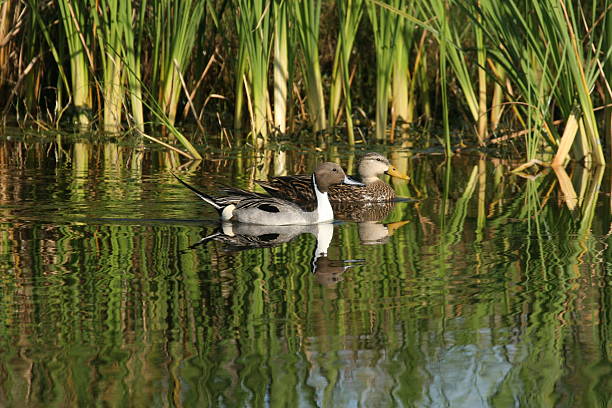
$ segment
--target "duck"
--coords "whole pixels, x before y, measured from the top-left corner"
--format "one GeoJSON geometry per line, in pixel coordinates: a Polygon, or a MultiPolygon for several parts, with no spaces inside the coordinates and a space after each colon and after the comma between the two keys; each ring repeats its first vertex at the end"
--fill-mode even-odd
{"type": "MultiPolygon", "coordinates": [[[[384,173],[397,178],[408,180],[408,176],[398,170],[395,166],[391,165],[388,159],[379,153],[369,152],[362,157],[358,166],[360,180],[365,186],[342,184],[331,186],[329,190],[329,200],[333,203],[346,202],[383,202],[392,201],[397,197],[394,189],[387,183],[377,177],[384,173]]],[[[267,181],[261,180],[255,180],[266,192],[275,197],[282,197],[293,201],[302,202],[314,201],[316,197],[313,192],[309,175],[277,176],[267,181]]]]}
{"type": "Polygon", "coordinates": [[[306,211],[295,203],[284,199],[254,192],[233,188],[230,195],[214,197],[200,191],[188,184],[173,174],[178,181],[215,209],[223,222],[227,221],[261,225],[307,225],[334,221],[333,210],[328,196],[328,192],[331,186],[344,183],[348,185],[364,186],[364,184],[348,178],[339,164],[326,162],[319,165],[311,175],[311,187],[316,198],[317,205],[313,211],[306,211]]]}

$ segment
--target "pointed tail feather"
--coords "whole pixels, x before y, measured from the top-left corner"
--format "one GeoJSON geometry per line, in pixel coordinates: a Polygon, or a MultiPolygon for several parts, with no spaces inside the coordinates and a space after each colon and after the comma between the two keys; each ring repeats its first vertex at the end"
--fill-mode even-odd
{"type": "Polygon", "coordinates": [[[225,206],[219,204],[213,197],[206,194],[198,190],[185,182],[173,173],[171,173],[180,183],[195,193],[199,197],[213,207],[220,213],[222,212],[225,206]]]}

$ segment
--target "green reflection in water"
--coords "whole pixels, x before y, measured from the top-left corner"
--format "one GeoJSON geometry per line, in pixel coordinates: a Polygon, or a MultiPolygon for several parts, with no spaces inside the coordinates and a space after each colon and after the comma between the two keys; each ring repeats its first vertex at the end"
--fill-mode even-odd
{"type": "MultiPolygon", "coordinates": [[[[326,236],[303,230],[275,246],[273,232],[265,231],[266,247],[240,250],[220,238],[190,247],[217,228],[214,214],[173,183],[168,174],[153,168],[140,174],[109,163],[104,173],[91,164],[74,171],[60,169],[50,177],[44,167],[1,168],[0,219],[0,404],[6,406],[341,406],[604,406],[610,399],[610,269],[609,204],[597,197],[598,177],[587,178],[575,211],[570,211],[555,192],[557,179],[553,173],[529,181],[499,172],[492,162],[453,163],[452,175],[433,158],[410,162],[417,189],[428,194],[420,201],[398,203],[385,213],[384,222],[337,222],[326,255],[315,256],[326,236]]],[[[211,173],[227,181],[235,177],[227,167],[211,168],[189,181],[205,186],[211,173]]],[[[573,173],[575,186],[581,185],[582,175],[573,173]]]]}

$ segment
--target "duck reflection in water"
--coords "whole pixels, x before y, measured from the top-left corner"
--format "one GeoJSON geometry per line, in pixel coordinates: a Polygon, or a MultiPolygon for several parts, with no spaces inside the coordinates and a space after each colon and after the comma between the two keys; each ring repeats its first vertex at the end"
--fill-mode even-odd
{"type": "Polygon", "coordinates": [[[334,223],[324,223],[309,225],[295,225],[269,226],[240,223],[231,223],[225,222],[214,232],[189,247],[191,249],[211,241],[217,241],[223,243],[228,251],[240,251],[252,249],[270,248],[290,242],[301,234],[308,233],[315,236],[317,240],[317,244],[311,259],[311,270],[320,284],[327,286],[333,285],[342,280],[341,275],[351,267],[362,265],[365,260],[331,260],[326,256],[334,234],[334,223]]]}
{"type": "Polygon", "coordinates": [[[386,243],[396,230],[410,221],[401,221],[385,224],[381,222],[388,217],[395,207],[396,201],[389,201],[387,202],[372,202],[334,203],[334,212],[338,220],[349,221],[353,221],[358,224],[359,236],[362,245],[377,245],[386,243]]]}

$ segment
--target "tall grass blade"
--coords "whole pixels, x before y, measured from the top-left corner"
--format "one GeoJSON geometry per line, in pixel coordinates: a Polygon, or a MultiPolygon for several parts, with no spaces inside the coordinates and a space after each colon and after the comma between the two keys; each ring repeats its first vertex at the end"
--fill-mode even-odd
{"type": "Polygon", "coordinates": [[[474,27],[477,58],[478,82],[478,116],[477,120],[478,126],[478,139],[480,144],[483,145],[487,137],[487,76],[485,70],[487,55],[484,40],[484,35],[482,25],[478,25],[474,27]]]}
{"type": "Polygon", "coordinates": [[[266,143],[268,132],[268,125],[267,114],[269,105],[268,88],[268,74],[270,51],[272,44],[271,18],[272,8],[271,1],[259,0],[252,1],[242,0],[235,0],[236,12],[236,24],[241,44],[244,44],[245,70],[247,80],[243,83],[248,87],[247,96],[250,100],[250,108],[252,124],[252,131],[256,146],[260,148],[266,143]]]}
{"type": "MultiPolygon", "coordinates": [[[[447,0],[432,0],[434,1],[420,3],[423,7],[423,13],[427,16],[431,16],[431,24],[435,27],[433,31],[440,45],[440,49],[444,48],[444,53],[459,85],[461,88],[464,101],[468,108],[475,123],[477,123],[484,112],[480,112],[479,103],[471,75],[471,69],[468,63],[469,58],[463,47],[462,34],[464,30],[464,24],[462,19],[452,14],[457,12],[456,8],[453,8],[454,3],[447,0]]],[[[473,3],[469,3],[466,7],[473,7],[473,3]]],[[[442,60],[442,50],[440,53],[442,60]]],[[[441,71],[440,75],[445,75],[441,71]]]]}
{"type": "Polygon", "coordinates": [[[339,36],[336,50],[332,75],[332,83],[330,92],[329,111],[329,127],[335,127],[340,108],[341,95],[344,95],[344,102],[347,137],[349,145],[354,145],[355,140],[352,116],[352,106],[350,88],[350,73],[349,66],[350,58],[360,22],[363,14],[363,0],[336,0],[336,6],[338,10],[339,22],[339,36]]]}
{"type": "MultiPolygon", "coordinates": [[[[576,90],[581,109],[583,110],[584,131],[582,133],[585,137],[590,145],[590,150],[594,156],[586,160],[592,159],[595,164],[603,165],[605,161],[599,138],[599,134],[594,112],[594,108],[591,97],[591,92],[596,76],[597,71],[593,69],[595,64],[591,64],[588,58],[585,58],[583,48],[578,46],[576,35],[579,28],[573,14],[575,5],[570,4],[569,10],[564,0],[559,0],[561,8],[554,8],[559,26],[567,29],[563,33],[565,40],[569,43],[568,62],[570,66],[571,76],[576,85],[576,90]],[[591,69],[587,66],[590,65],[591,69]]],[[[592,27],[585,27],[589,29],[592,27]]]]}
{"type": "Polygon", "coordinates": [[[235,92],[234,111],[234,129],[238,131],[243,129],[244,94],[244,87],[243,78],[245,77],[247,70],[246,41],[240,41],[238,51],[237,62],[235,66],[234,77],[234,88],[235,92]]]}
{"type": "Polygon", "coordinates": [[[123,63],[121,56],[121,51],[123,40],[123,29],[119,24],[119,5],[117,0],[102,0],[98,2],[90,0],[90,8],[99,43],[101,48],[100,52],[103,74],[103,101],[104,105],[103,126],[106,132],[116,132],[120,130],[121,124],[122,105],[124,89],[122,85],[123,63]]]}
{"type": "Polygon", "coordinates": [[[491,103],[490,126],[493,131],[497,130],[503,113],[503,104],[504,93],[502,85],[505,81],[505,72],[499,63],[493,63],[492,68],[494,84],[494,88],[491,103]]]}
{"type": "MultiPolygon", "coordinates": [[[[69,82],[63,66],[61,62],[60,54],[57,49],[49,31],[46,22],[41,15],[39,9],[39,3],[34,0],[28,0],[29,8],[33,15],[37,26],[41,31],[47,45],[51,53],[54,62],[57,67],[59,75],[58,78],[58,91],[57,100],[59,101],[62,99],[58,96],[61,92],[62,87],[69,91],[70,89],[69,82]]],[[[59,112],[59,102],[57,109],[59,112]]]]}
{"type": "Polygon", "coordinates": [[[584,121],[584,142],[581,151],[586,155],[585,160],[601,164],[604,160],[593,111],[592,93],[597,75],[596,57],[602,54],[602,37],[594,34],[600,29],[596,10],[606,10],[609,3],[593,4],[591,15],[587,18],[581,5],[577,3],[568,3],[562,0],[526,1],[511,0],[501,3],[490,0],[482,0],[478,9],[472,7],[472,3],[459,1],[476,24],[481,25],[485,39],[492,47],[489,52],[502,68],[512,86],[515,95],[508,94],[513,100],[527,102],[516,110],[534,119],[543,131],[535,134],[532,148],[528,149],[528,157],[537,153],[536,143],[551,130],[556,139],[550,143],[555,148],[560,138],[553,125],[555,112],[559,111],[563,118],[570,118],[575,109],[581,110],[580,119],[584,121]],[[577,15],[582,16],[578,24],[577,15]]]}
{"type": "Polygon", "coordinates": [[[89,52],[86,47],[85,33],[83,30],[86,24],[88,7],[85,0],[58,0],[58,4],[62,17],[61,21],[65,32],[69,54],[71,78],[71,92],[79,126],[85,128],[89,127],[90,121],[88,115],[92,108],[90,95],[89,72],[86,54],[89,52]]]}
{"type": "Polygon", "coordinates": [[[609,50],[604,57],[603,63],[604,67],[603,71],[605,74],[602,80],[605,86],[604,86],[607,91],[605,100],[606,106],[604,113],[604,118],[605,130],[607,137],[606,137],[611,154],[612,156],[612,11],[607,11],[605,17],[605,29],[603,37],[605,38],[605,43],[604,50],[609,50]]]}
{"type": "Polygon", "coordinates": [[[445,152],[447,160],[447,171],[450,172],[451,162],[450,163],[451,152],[450,129],[449,120],[448,97],[447,64],[447,60],[448,56],[447,52],[449,48],[448,43],[450,35],[449,33],[448,20],[446,16],[446,9],[445,4],[435,0],[432,5],[435,9],[441,25],[438,28],[438,41],[440,48],[439,52],[440,80],[442,104],[443,125],[444,133],[444,140],[445,152]]]}
{"type": "MultiPolygon", "coordinates": [[[[202,157],[198,151],[186,137],[177,129],[164,112],[162,108],[150,94],[142,100],[142,103],[147,107],[152,116],[156,118],[158,122],[162,124],[185,148],[189,153],[191,159],[198,160],[202,160],[202,157]]],[[[168,147],[164,143],[143,133],[142,135],[147,138],[168,147]]]]}
{"type": "Polygon", "coordinates": [[[393,59],[392,94],[391,110],[392,114],[392,123],[394,124],[397,118],[401,118],[405,122],[410,123],[413,119],[413,113],[410,109],[408,92],[410,87],[410,75],[408,55],[409,52],[408,43],[412,39],[407,27],[411,26],[402,19],[398,21],[400,33],[395,49],[396,54],[393,59]]]}
{"type": "Polygon", "coordinates": [[[571,114],[566,123],[566,127],[562,136],[560,144],[556,154],[552,162],[552,166],[555,167],[563,166],[564,165],[571,147],[572,146],[576,135],[579,129],[579,123],[578,118],[576,114],[571,114]]]}
{"type": "MultiPolygon", "coordinates": [[[[391,102],[391,111],[392,115],[391,122],[391,135],[393,136],[398,118],[406,125],[412,123],[414,119],[416,85],[417,81],[415,80],[419,66],[419,62],[422,57],[422,49],[416,43],[417,26],[407,19],[402,18],[398,20],[399,27],[399,35],[395,49],[396,53],[393,58],[393,64],[391,102]],[[412,49],[416,49],[414,62],[410,62],[410,54],[412,49]]],[[[407,12],[413,15],[417,15],[418,11],[417,2],[409,2],[407,12]]],[[[420,39],[424,39],[423,35],[420,39]]]]}
{"type": "MultiPolygon", "coordinates": [[[[399,15],[387,8],[377,6],[371,2],[367,2],[366,6],[368,13],[374,36],[375,49],[376,55],[376,140],[386,140],[386,133],[388,112],[389,90],[391,82],[391,76],[393,65],[394,50],[399,37],[399,15]]],[[[386,3],[395,9],[402,9],[404,4],[403,0],[390,0],[386,3]]]]}
{"type": "Polygon", "coordinates": [[[184,72],[190,60],[193,47],[198,34],[201,29],[208,0],[164,0],[153,2],[154,15],[158,16],[155,37],[157,47],[161,47],[153,54],[158,58],[159,68],[157,68],[161,85],[160,92],[160,103],[171,124],[175,124],[178,102],[181,91],[180,74],[184,72]]]}
{"type": "Polygon", "coordinates": [[[127,90],[129,94],[131,108],[134,125],[140,132],[144,132],[144,112],[142,100],[141,54],[142,48],[141,46],[143,39],[146,21],[147,0],[142,0],[133,25],[132,20],[133,10],[131,1],[121,1],[120,24],[124,29],[124,34],[125,46],[123,49],[124,62],[126,67],[125,71],[127,75],[127,90]]]}
{"type": "Polygon", "coordinates": [[[314,131],[317,132],[326,128],[327,124],[323,91],[323,84],[320,66],[319,49],[318,42],[319,36],[321,5],[321,0],[295,0],[290,2],[292,11],[292,15],[304,59],[302,61],[302,71],[304,75],[309,119],[314,131]]]}
{"type": "Polygon", "coordinates": [[[287,126],[288,100],[290,86],[289,79],[289,63],[290,59],[288,31],[289,30],[288,19],[287,0],[274,0],[274,7],[274,75],[273,79],[274,99],[274,126],[277,131],[285,134],[287,126]]]}

